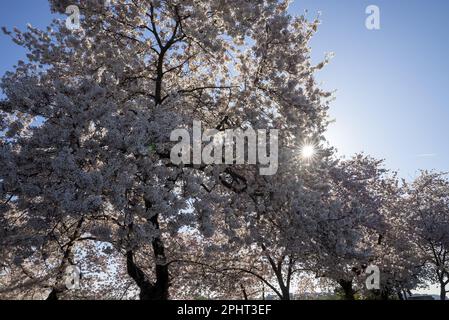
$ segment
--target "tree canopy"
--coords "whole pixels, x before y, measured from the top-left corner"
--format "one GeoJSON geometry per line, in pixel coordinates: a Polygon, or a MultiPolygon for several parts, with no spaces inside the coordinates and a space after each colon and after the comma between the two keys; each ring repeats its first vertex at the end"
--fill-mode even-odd
{"type": "Polygon", "coordinates": [[[0,83],[5,96],[0,105],[0,297],[48,299],[139,299],[153,300],[175,298],[260,298],[270,294],[287,300],[303,285],[305,275],[341,289],[343,297],[404,297],[404,293],[434,278],[441,286],[442,298],[447,293],[449,236],[449,180],[441,173],[425,172],[412,183],[400,182],[395,173],[384,169],[383,162],[363,154],[340,160],[324,137],[332,95],[318,87],[314,75],[329,62],[328,56],[317,66],[310,61],[310,41],[320,22],[288,14],[288,1],[265,0],[247,1],[223,0],[119,0],[113,1],[49,0],[52,12],[63,14],[70,4],[80,8],[80,28],[69,28],[64,20],[56,20],[44,31],[28,25],[26,31],[4,29],[14,42],[28,50],[27,61],[19,61],[14,70],[5,74],[0,83]],[[190,132],[193,121],[200,121],[205,128],[215,128],[217,137],[228,129],[279,129],[278,169],[275,175],[260,175],[260,164],[175,164],[169,159],[174,142],[169,139],[172,131],[183,127],[190,132]],[[373,263],[381,269],[381,288],[372,290],[365,288],[365,269],[373,263]],[[66,285],[66,268],[75,265],[81,269],[81,289],[69,290],[66,285]],[[306,158],[301,150],[306,146],[314,146],[306,158]]]}

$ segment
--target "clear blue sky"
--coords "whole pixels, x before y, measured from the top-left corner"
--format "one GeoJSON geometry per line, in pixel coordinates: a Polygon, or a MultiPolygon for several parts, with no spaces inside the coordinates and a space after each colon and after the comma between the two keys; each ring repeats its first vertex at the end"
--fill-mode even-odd
{"type": "MultiPolygon", "coordinates": [[[[412,178],[420,168],[449,171],[449,98],[449,38],[447,32],[449,28],[449,0],[295,0],[291,7],[291,13],[302,13],[305,8],[309,10],[308,16],[313,18],[320,10],[322,23],[318,33],[312,43],[313,57],[316,62],[324,56],[325,52],[335,52],[335,59],[317,76],[327,90],[336,90],[336,101],[332,103],[330,114],[337,121],[329,129],[328,138],[338,149],[340,154],[347,155],[362,151],[377,157],[386,159],[388,167],[397,170],[406,178],[412,178]],[[365,8],[371,4],[379,6],[381,15],[381,30],[371,31],[365,28],[365,8]]],[[[5,1],[0,2],[0,25],[23,28],[28,22],[35,26],[44,27],[51,21],[47,0],[23,0],[5,1]]],[[[24,57],[24,51],[2,34],[0,40],[1,55],[0,74],[11,69],[18,59],[24,57]]]]}

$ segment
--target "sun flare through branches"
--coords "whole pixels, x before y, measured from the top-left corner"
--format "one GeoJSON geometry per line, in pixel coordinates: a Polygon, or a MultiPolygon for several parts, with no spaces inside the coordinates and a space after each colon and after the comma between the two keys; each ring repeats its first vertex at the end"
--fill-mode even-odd
{"type": "Polygon", "coordinates": [[[316,145],[312,143],[307,142],[303,144],[300,149],[300,155],[301,159],[306,161],[310,161],[314,160],[314,159],[317,154],[317,147],[316,145]]]}

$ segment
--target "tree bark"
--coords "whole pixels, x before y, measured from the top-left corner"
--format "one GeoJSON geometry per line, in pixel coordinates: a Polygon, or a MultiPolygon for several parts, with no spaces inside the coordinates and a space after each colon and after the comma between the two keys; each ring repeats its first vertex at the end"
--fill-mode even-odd
{"type": "Polygon", "coordinates": [[[243,284],[240,284],[240,285],[242,292],[244,300],[246,301],[248,300],[248,296],[245,288],[243,284]]]}
{"type": "MultiPolygon", "coordinates": [[[[157,236],[152,242],[152,245],[156,262],[156,281],[154,285],[154,289],[153,293],[155,299],[160,300],[167,300],[169,297],[169,274],[168,265],[166,260],[165,249],[161,236],[157,236]]],[[[150,219],[151,222],[157,230],[160,230],[158,219],[158,215],[156,215],[150,219]]]]}
{"type": "Polygon", "coordinates": [[[344,299],[347,300],[355,300],[355,296],[354,298],[355,293],[352,286],[352,281],[344,280],[343,280],[338,281],[338,282],[342,289],[344,294],[344,299]]]}
{"type": "Polygon", "coordinates": [[[286,301],[291,300],[290,294],[291,293],[287,290],[282,289],[282,296],[281,300],[285,300],[286,301]]]}
{"type": "MultiPolygon", "coordinates": [[[[131,250],[126,253],[127,262],[127,271],[129,276],[133,279],[140,290],[140,300],[168,300],[169,296],[169,275],[168,264],[166,263],[165,248],[162,240],[160,236],[153,238],[152,245],[155,262],[155,275],[156,279],[155,282],[151,282],[139,266],[134,262],[134,252],[131,250]]],[[[157,231],[159,229],[158,214],[150,219],[150,221],[157,231]]]]}
{"type": "Polygon", "coordinates": [[[56,278],[55,284],[46,299],[50,301],[60,300],[62,295],[68,290],[66,286],[65,280],[66,270],[68,266],[74,265],[74,254],[73,249],[75,245],[77,240],[81,235],[81,229],[84,222],[84,218],[81,218],[78,222],[75,228],[74,233],[70,236],[69,241],[65,250],[57,273],[56,278]]]}
{"type": "Polygon", "coordinates": [[[129,276],[133,279],[140,290],[139,296],[141,300],[150,300],[151,295],[152,291],[152,286],[151,282],[147,279],[143,271],[137,265],[134,260],[134,254],[132,250],[131,250],[126,253],[127,265],[127,271],[129,276]]]}
{"type": "Polygon", "coordinates": [[[440,282],[440,299],[442,300],[446,300],[446,284],[444,282],[440,282]]]}

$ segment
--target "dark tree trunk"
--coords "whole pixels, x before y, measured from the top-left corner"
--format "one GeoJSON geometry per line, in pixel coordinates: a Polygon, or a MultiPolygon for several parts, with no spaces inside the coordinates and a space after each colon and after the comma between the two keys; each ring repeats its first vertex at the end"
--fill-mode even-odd
{"type": "Polygon", "coordinates": [[[276,277],[277,275],[278,283],[280,288],[280,292],[278,294],[280,299],[283,300],[287,300],[285,301],[291,300],[290,293],[289,285],[284,283],[282,275],[282,271],[280,267],[276,269],[275,268],[276,277]]]}
{"type": "Polygon", "coordinates": [[[281,299],[282,300],[287,301],[291,300],[290,294],[289,292],[287,293],[283,293],[283,295],[281,299]]]}
{"type": "Polygon", "coordinates": [[[441,282],[440,285],[440,299],[442,300],[446,300],[446,284],[443,282],[441,282]]]}
{"type": "Polygon", "coordinates": [[[74,265],[74,256],[73,249],[78,239],[81,235],[81,229],[84,222],[84,218],[81,218],[78,222],[75,228],[74,233],[70,236],[70,240],[65,250],[57,273],[56,278],[55,284],[50,293],[45,300],[51,301],[60,300],[62,295],[68,290],[65,283],[66,271],[67,267],[74,265]]]}
{"type": "Polygon", "coordinates": [[[134,255],[133,251],[129,251],[126,253],[127,265],[127,270],[128,274],[134,281],[140,290],[140,300],[150,300],[146,299],[149,295],[152,290],[152,285],[150,281],[148,281],[144,273],[137,265],[134,260],[134,255]]]}
{"type": "MultiPolygon", "coordinates": [[[[152,241],[152,245],[156,262],[156,281],[154,285],[153,293],[156,300],[167,300],[169,297],[169,273],[168,266],[166,260],[165,250],[163,242],[161,238],[157,237],[152,241]]],[[[157,230],[159,229],[158,215],[156,215],[150,220],[157,230]]]]}
{"type": "Polygon", "coordinates": [[[284,283],[280,269],[273,268],[275,273],[278,280],[278,284],[280,288],[280,291],[276,291],[277,294],[280,300],[291,300],[290,295],[290,291],[288,286],[284,283]]]}
{"type": "Polygon", "coordinates": [[[240,284],[240,285],[242,292],[244,300],[246,301],[248,300],[248,296],[245,288],[243,284],[240,284]]]}
{"type": "MultiPolygon", "coordinates": [[[[134,262],[134,254],[132,250],[128,251],[126,256],[127,258],[127,271],[129,276],[133,279],[140,290],[140,300],[168,300],[169,296],[169,273],[168,266],[166,262],[165,250],[163,242],[160,237],[156,237],[152,242],[153,253],[156,264],[155,269],[155,275],[156,279],[154,283],[150,281],[140,267],[134,262]]],[[[158,216],[156,215],[149,220],[152,223],[156,230],[159,230],[158,216]]]]}
{"type": "Polygon", "coordinates": [[[49,301],[55,301],[59,300],[58,293],[56,289],[54,287],[48,296],[47,296],[46,300],[49,301]]]}
{"type": "Polygon", "coordinates": [[[345,300],[355,300],[355,296],[354,298],[355,293],[352,286],[352,281],[345,280],[341,280],[338,282],[343,292],[344,296],[343,296],[345,300]]]}

